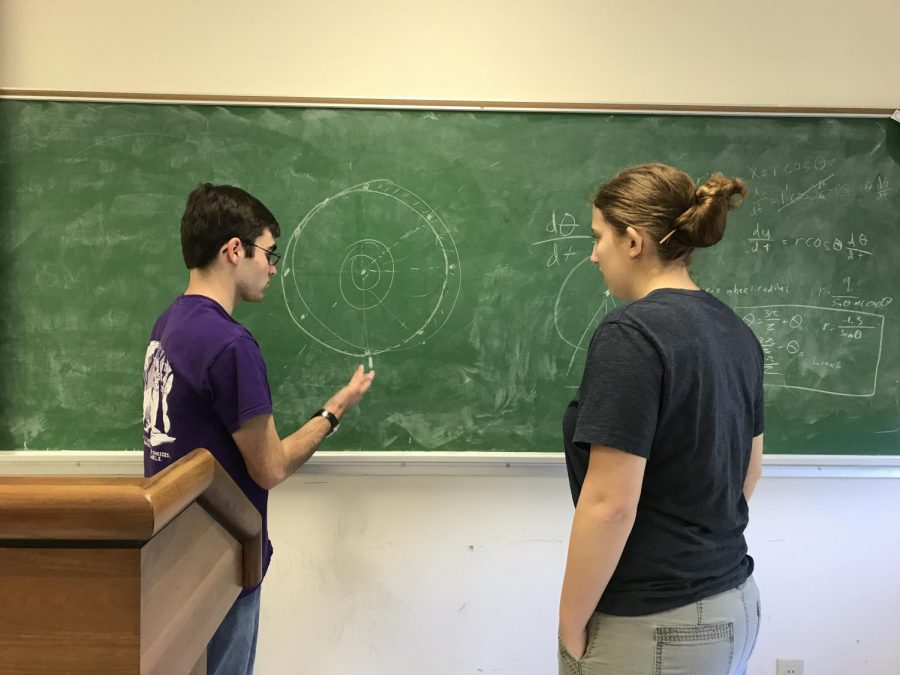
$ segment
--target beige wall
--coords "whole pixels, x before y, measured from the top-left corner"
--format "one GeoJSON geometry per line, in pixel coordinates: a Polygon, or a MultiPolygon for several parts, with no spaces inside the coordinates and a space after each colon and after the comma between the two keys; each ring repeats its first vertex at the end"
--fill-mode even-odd
{"type": "Polygon", "coordinates": [[[799,0],[759,0],[743,3],[655,0],[612,1],[592,0],[462,0],[451,1],[405,0],[308,2],[284,0],[155,0],[0,0],[0,88],[279,96],[478,100],[900,107],[900,83],[895,50],[900,4],[897,0],[799,0]]]}

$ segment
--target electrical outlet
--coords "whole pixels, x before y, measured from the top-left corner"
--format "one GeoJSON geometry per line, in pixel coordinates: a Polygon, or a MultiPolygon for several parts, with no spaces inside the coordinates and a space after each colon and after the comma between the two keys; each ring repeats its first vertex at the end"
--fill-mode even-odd
{"type": "Polygon", "coordinates": [[[776,675],[803,675],[803,661],[798,659],[776,659],[776,675]]]}

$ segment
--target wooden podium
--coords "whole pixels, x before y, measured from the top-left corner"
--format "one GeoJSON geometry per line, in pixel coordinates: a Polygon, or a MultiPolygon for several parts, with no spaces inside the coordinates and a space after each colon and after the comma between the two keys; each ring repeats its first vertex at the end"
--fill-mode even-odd
{"type": "Polygon", "coordinates": [[[206,644],[243,587],[260,583],[262,572],[261,519],[259,513],[207,450],[198,449],[152,478],[112,477],[0,477],[0,673],[131,673],[176,675],[206,673],[206,644]]]}

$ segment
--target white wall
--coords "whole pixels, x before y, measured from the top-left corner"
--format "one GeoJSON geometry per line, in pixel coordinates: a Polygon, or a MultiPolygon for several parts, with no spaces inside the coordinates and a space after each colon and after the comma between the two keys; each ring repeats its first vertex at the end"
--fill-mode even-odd
{"type": "MultiPolygon", "coordinates": [[[[565,472],[560,465],[525,476],[334,476],[300,473],[272,493],[271,533],[277,550],[264,587],[258,662],[260,673],[427,675],[502,673],[541,675],[555,672],[556,610],[572,512],[565,472]]],[[[807,675],[896,675],[900,661],[900,584],[896,583],[900,548],[900,492],[896,479],[763,478],[754,497],[748,539],[763,600],[763,627],[749,675],[773,674],[776,658],[804,658],[807,675]]]]}
{"type": "MultiPolygon", "coordinates": [[[[893,0],[720,3],[695,0],[631,2],[512,0],[439,2],[422,0],[305,2],[216,0],[129,2],[115,0],[0,0],[0,88],[63,90],[431,99],[891,107],[900,105],[895,53],[900,4],[893,0]]],[[[369,675],[491,673],[542,674],[554,672],[555,612],[571,512],[565,478],[559,466],[521,476],[350,476],[303,472],[272,493],[272,530],[277,552],[264,593],[258,672],[369,675]]],[[[897,674],[900,661],[900,585],[895,580],[900,554],[900,492],[894,479],[764,478],[753,502],[749,539],[765,604],[763,632],[750,673],[774,673],[775,657],[803,657],[812,675],[897,674]]]]}

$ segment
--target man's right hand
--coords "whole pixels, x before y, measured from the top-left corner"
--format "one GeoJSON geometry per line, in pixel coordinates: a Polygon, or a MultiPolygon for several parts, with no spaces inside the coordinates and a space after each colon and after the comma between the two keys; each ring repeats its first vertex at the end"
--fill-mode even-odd
{"type": "MultiPolygon", "coordinates": [[[[272,414],[266,413],[247,420],[232,435],[244,459],[251,477],[264,489],[269,490],[293,474],[318,448],[328,427],[319,417],[317,421],[310,420],[294,433],[282,440],[278,436],[272,414]]],[[[332,396],[325,405],[328,411],[340,417],[357,403],[370,387],[375,373],[365,373],[361,364],[356,370],[348,384],[332,396]]]]}
{"type": "Polygon", "coordinates": [[[325,404],[325,408],[340,418],[350,409],[355,406],[368,390],[371,385],[375,375],[375,371],[371,370],[366,374],[363,365],[359,365],[350,380],[349,383],[332,396],[325,404]]]}

